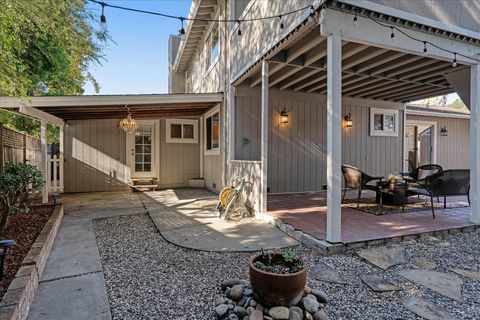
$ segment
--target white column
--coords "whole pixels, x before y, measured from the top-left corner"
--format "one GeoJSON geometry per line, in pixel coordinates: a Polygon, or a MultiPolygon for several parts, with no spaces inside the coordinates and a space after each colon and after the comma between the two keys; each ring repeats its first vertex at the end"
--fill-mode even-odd
{"type": "Polygon", "coordinates": [[[204,178],[204,131],[204,118],[202,115],[199,120],[199,133],[200,155],[199,153],[200,161],[200,178],[204,178]]]}
{"type": "Polygon", "coordinates": [[[62,124],[59,128],[60,133],[59,134],[59,167],[60,173],[59,171],[60,187],[60,192],[64,193],[64,127],[62,124]]]}
{"type": "Polygon", "coordinates": [[[327,241],[333,243],[337,243],[341,242],[341,133],[342,103],[341,99],[342,93],[341,86],[342,68],[341,37],[336,34],[330,34],[327,39],[327,237],[327,241]]]}
{"type": "Polygon", "coordinates": [[[268,173],[268,135],[269,127],[268,129],[269,117],[269,99],[268,95],[269,83],[269,64],[267,60],[263,60],[262,65],[262,82],[261,113],[261,175],[260,206],[260,212],[267,212],[267,191],[268,183],[267,179],[268,173]]]}
{"type": "Polygon", "coordinates": [[[470,122],[470,177],[471,183],[470,190],[471,212],[470,221],[473,223],[480,223],[480,171],[478,167],[480,160],[480,146],[478,140],[480,136],[480,64],[471,66],[470,91],[470,111],[471,115],[470,122]]]}
{"type": "Polygon", "coordinates": [[[48,173],[48,158],[46,133],[47,131],[47,123],[45,120],[41,120],[41,129],[40,133],[41,147],[41,158],[40,169],[42,173],[44,182],[44,185],[42,189],[42,203],[47,203],[48,201],[48,183],[50,179],[49,180],[48,173]]]}

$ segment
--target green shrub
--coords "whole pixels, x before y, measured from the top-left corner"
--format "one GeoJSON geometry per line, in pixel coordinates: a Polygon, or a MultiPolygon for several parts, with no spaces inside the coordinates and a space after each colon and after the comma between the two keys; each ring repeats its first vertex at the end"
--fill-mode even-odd
{"type": "Polygon", "coordinates": [[[4,166],[3,172],[0,172],[0,203],[1,207],[0,232],[1,233],[5,230],[8,224],[9,216],[21,210],[28,211],[28,198],[31,193],[40,190],[44,184],[42,174],[35,166],[22,163],[15,164],[13,163],[6,163],[4,166]]]}

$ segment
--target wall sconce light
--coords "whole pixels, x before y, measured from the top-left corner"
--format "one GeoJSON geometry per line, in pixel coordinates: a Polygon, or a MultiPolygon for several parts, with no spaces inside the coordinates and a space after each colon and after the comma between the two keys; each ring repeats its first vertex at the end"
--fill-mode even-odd
{"type": "Polygon", "coordinates": [[[289,116],[286,110],[282,110],[280,114],[280,120],[281,124],[288,124],[289,120],[288,118],[289,116]]]}
{"type": "Polygon", "coordinates": [[[344,118],[344,124],[345,128],[349,128],[353,127],[353,120],[351,114],[352,113],[347,113],[344,118]]]}
{"type": "Polygon", "coordinates": [[[441,136],[448,136],[448,130],[446,126],[443,126],[440,131],[441,136]]]}

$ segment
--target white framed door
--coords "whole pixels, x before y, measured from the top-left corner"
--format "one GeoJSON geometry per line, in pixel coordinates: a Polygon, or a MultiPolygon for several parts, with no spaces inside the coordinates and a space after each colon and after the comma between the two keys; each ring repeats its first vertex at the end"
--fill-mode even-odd
{"type": "Polygon", "coordinates": [[[156,150],[155,127],[155,121],[139,120],[139,127],[136,133],[134,134],[127,133],[127,156],[129,165],[131,169],[131,178],[151,178],[155,177],[155,154],[156,150]]]}
{"type": "Polygon", "coordinates": [[[404,172],[408,172],[421,165],[430,164],[437,164],[437,139],[438,135],[437,130],[437,122],[433,121],[410,120],[406,120],[404,131],[405,136],[404,159],[404,172]]]}

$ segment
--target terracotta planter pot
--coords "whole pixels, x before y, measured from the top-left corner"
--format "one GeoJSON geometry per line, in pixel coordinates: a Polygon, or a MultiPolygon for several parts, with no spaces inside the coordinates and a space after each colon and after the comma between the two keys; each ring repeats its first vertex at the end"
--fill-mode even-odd
{"type": "MultiPolygon", "coordinates": [[[[251,257],[249,261],[249,265],[250,281],[255,298],[265,305],[272,306],[288,306],[296,305],[300,300],[302,298],[306,283],[307,273],[307,267],[296,273],[288,274],[276,274],[262,271],[253,266],[254,262],[260,259],[261,254],[258,254],[251,257]]],[[[273,261],[283,259],[282,254],[273,254],[273,261]]]]}

